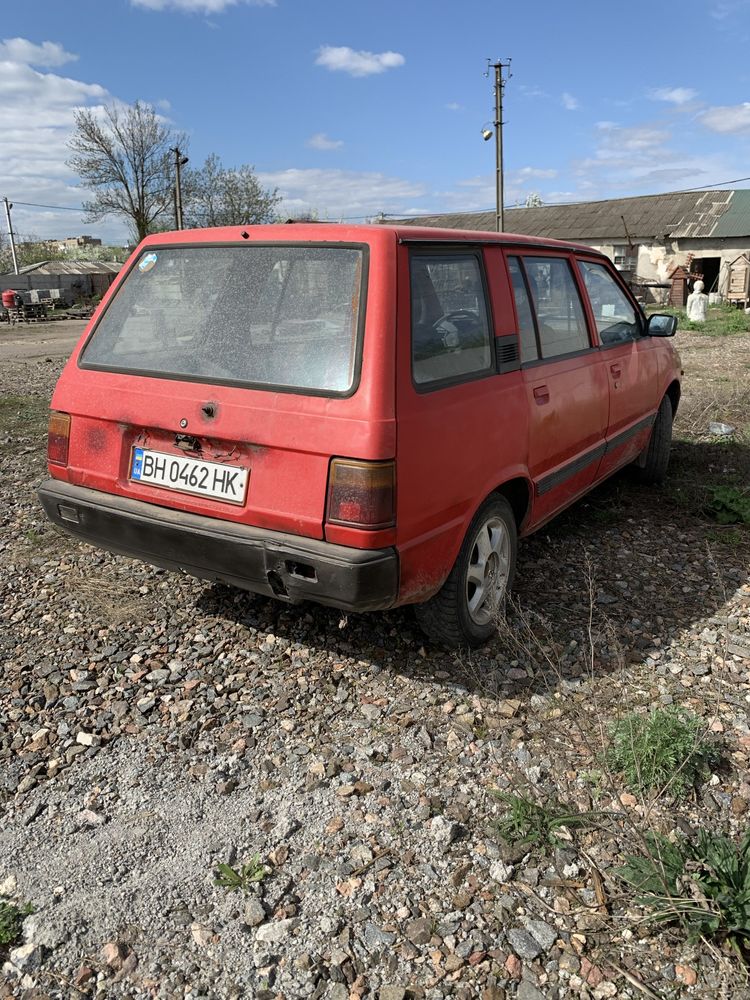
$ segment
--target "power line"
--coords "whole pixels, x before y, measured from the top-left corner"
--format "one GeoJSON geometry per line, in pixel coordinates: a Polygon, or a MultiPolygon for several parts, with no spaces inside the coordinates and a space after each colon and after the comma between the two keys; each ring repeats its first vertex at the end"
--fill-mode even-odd
{"type": "Polygon", "coordinates": [[[81,207],[77,208],[68,206],[50,205],[23,202],[14,199],[12,204],[19,206],[40,208],[54,210],[62,210],[80,212],[86,211],[81,207]]]}

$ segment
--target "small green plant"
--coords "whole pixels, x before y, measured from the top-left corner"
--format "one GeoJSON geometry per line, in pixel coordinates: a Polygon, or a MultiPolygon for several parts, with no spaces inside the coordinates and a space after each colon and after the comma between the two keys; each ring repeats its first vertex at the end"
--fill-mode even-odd
{"type": "Polygon", "coordinates": [[[727,529],[718,529],[708,532],[707,536],[710,541],[714,543],[720,543],[732,547],[739,545],[743,540],[743,535],[740,529],[733,528],[727,529]]]}
{"type": "Polygon", "coordinates": [[[750,525],[750,492],[731,486],[717,486],[712,488],[712,497],[708,507],[708,513],[718,523],[723,525],[734,524],[740,524],[750,525]]]}
{"type": "Polygon", "coordinates": [[[632,712],[616,722],[611,731],[612,742],[606,756],[609,765],[622,773],[628,786],[636,792],[667,789],[676,797],[682,796],[720,760],[718,745],[705,737],[703,721],[691,712],[672,706],[664,709],[655,709],[645,715],[632,712]]]}
{"type": "Polygon", "coordinates": [[[32,904],[26,904],[20,907],[0,897],[0,947],[8,946],[16,942],[20,936],[24,918],[33,912],[32,904]]]}
{"type": "Polygon", "coordinates": [[[215,884],[230,891],[238,889],[246,892],[253,883],[260,882],[270,873],[270,869],[260,861],[260,856],[256,853],[250,860],[242,865],[239,870],[227,864],[219,864],[214,872],[215,884]]]}
{"type": "Polygon", "coordinates": [[[678,923],[686,930],[690,941],[703,937],[724,941],[741,957],[746,958],[750,944],[750,829],[739,846],[721,834],[700,830],[695,843],[683,838],[673,843],[661,834],[651,833],[645,835],[645,853],[628,857],[624,866],[617,870],[617,875],[637,892],[636,902],[653,910],[652,920],[665,923],[678,923]]]}
{"type": "Polygon", "coordinates": [[[571,828],[592,826],[598,818],[606,814],[598,811],[582,812],[568,808],[555,801],[543,806],[533,801],[526,796],[495,790],[491,793],[506,806],[506,813],[495,823],[495,830],[502,839],[513,845],[546,846],[555,845],[561,842],[564,838],[555,833],[563,828],[571,828]]]}

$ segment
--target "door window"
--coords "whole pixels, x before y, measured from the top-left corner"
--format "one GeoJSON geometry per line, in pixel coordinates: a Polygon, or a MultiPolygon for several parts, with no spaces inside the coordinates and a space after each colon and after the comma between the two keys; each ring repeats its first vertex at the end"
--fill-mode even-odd
{"type": "Polygon", "coordinates": [[[492,343],[484,286],[479,259],[475,254],[464,253],[452,255],[413,255],[410,262],[411,284],[412,364],[414,382],[418,385],[460,379],[494,370],[492,343]]]}
{"type": "Polygon", "coordinates": [[[607,345],[625,342],[635,339],[640,335],[640,323],[638,315],[632,304],[609,272],[603,265],[586,261],[578,261],[590,301],[601,344],[607,345]]]}
{"type": "Polygon", "coordinates": [[[539,355],[535,324],[527,286],[523,273],[519,258],[515,257],[508,257],[508,265],[514,297],[517,317],[521,359],[521,363],[537,360],[539,355]]]}
{"type": "Polygon", "coordinates": [[[536,314],[542,357],[546,359],[578,352],[591,347],[580,297],[567,258],[524,257],[523,261],[536,314]]]}

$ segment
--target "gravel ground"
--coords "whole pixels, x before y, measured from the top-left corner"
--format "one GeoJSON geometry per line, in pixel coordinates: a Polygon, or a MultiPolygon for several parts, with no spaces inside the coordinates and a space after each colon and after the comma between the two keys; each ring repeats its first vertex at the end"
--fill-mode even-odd
{"type": "Polygon", "coordinates": [[[747,475],[750,407],[742,400],[750,362],[748,337],[709,342],[688,334],[681,343],[687,374],[682,432],[669,485],[649,492],[618,476],[521,547],[515,600],[496,641],[471,656],[450,655],[427,644],[407,611],[349,618],[327,608],[287,606],[167,573],[79,545],[45,523],[33,491],[45,472],[37,403],[46,405],[60,361],[8,361],[0,375],[3,397],[25,397],[30,418],[0,425],[0,657],[0,896],[34,905],[21,942],[0,952],[0,997],[329,998],[501,998],[750,996],[741,967],[720,950],[648,924],[611,872],[645,829],[721,828],[738,837],[748,824],[750,738],[750,535],[738,528],[717,528],[695,505],[696,487],[747,475]],[[644,800],[601,774],[601,752],[608,725],[626,708],[681,704],[700,714],[725,755],[723,765],[686,801],[644,800]],[[595,825],[542,852],[504,843],[492,828],[502,808],[495,789],[605,813],[595,825]],[[739,426],[734,446],[713,444],[703,430],[715,418],[739,426]],[[247,885],[233,890],[215,884],[220,863],[247,870],[247,885]]]}

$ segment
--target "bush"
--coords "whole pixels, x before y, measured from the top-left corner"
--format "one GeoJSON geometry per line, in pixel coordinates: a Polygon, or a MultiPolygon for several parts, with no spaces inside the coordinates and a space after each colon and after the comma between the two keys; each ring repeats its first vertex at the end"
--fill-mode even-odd
{"type": "Polygon", "coordinates": [[[630,712],[611,728],[612,743],[606,755],[609,765],[622,773],[627,784],[633,791],[668,790],[676,797],[684,795],[721,758],[717,746],[705,737],[702,719],[681,708],[671,707],[664,709],[655,709],[646,715],[630,712]]]}

